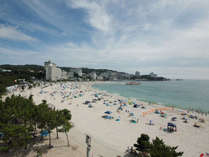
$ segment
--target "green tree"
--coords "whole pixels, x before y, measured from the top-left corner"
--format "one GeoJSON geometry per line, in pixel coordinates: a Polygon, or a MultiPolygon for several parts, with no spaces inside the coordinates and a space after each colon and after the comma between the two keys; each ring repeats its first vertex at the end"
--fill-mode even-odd
{"type": "Polygon", "coordinates": [[[0,97],[4,94],[6,93],[6,87],[5,86],[0,84],[0,97]]]}
{"type": "Polygon", "coordinates": [[[141,152],[149,152],[149,151],[151,147],[150,141],[149,140],[149,136],[145,134],[141,134],[141,138],[140,136],[137,140],[137,144],[133,144],[135,145],[133,146],[137,148],[135,149],[141,152]]]}
{"type": "Polygon", "coordinates": [[[63,116],[62,112],[57,110],[56,113],[56,117],[55,122],[56,120],[55,124],[56,122],[56,136],[58,140],[59,138],[59,133],[58,135],[59,129],[57,128],[63,125],[65,121],[65,117],[63,116]]]}
{"type": "Polygon", "coordinates": [[[162,140],[157,137],[150,143],[149,138],[149,136],[145,134],[142,134],[137,140],[137,144],[134,144],[138,153],[136,153],[140,156],[144,157],[148,156],[155,157],[178,157],[183,155],[183,152],[176,152],[176,149],[179,147],[172,147],[164,144],[163,140],[162,140]]]}
{"type": "Polygon", "coordinates": [[[72,127],[71,123],[67,121],[65,121],[65,123],[63,125],[63,129],[65,133],[67,140],[67,146],[70,146],[69,141],[68,133],[69,131],[72,127]]]}
{"type": "MultiPolygon", "coordinates": [[[[71,115],[70,111],[65,109],[60,111],[56,111],[56,110],[49,107],[46,101],[43,101],[40,105],[36,106],[31,95],[28,99],[20,96],[13,96],[5,98],[5,101],[0,100],[0,126],[1,140],[0,151],[5,151],[12,150],[24,147],[27,148],[27,145],[31,143],[32,140],[35,136],[37,127],[43,130],[47,130],[49,134],[49,146],[51,149],[51,133],[55,128],[62,127],[62,131],[65,132],[69,147],[69,141],[67,132],[69,131],[72,126],[70,122],[72,116],[71,115]]],[[[58,135],[58,128],[57,131],[57,137],[58,135]]]]}
{"type": "Polygon", "coordinates": [[[58,138],[58,130],[57,127],[62,127],[59,131],[62,132],[64,132],[66,136],[67,140],[67,144],[69,147],[69,139],[68,134],[67,134],[72,126],[72,124],[68,121],[70,121],[72,116],[71,117],[71,112],[69,110],[65,109],[61,110],[56,112],[56,124],[57,138],[58,138]]]}
{"type": "Polygon", "coordinates": [[[12,124],[8,124],[6,125],[2,125],[2,128],[0,130],[3,134],[3,136],[2,140],[4,141],[4,145],[1,145],[0,150],[3,151],[7,151],[11,149],[17,149],[22,147],[26,147],[29,142],[32,138],[28,129],[23,126],[19,125],[12,124]]]}
{"type": "Polygon", "coordinates": [[[175,157],[182,156],[183,154],[183,152],[176,152],[177,147],[178,149],[177,145],[176,147],[173,147],[165,145],[166,144],[162,141],[164,140],[159,139],[157,136],[156,139],[154,139],[152,143],[152,147],[150,153],[151,157],[160,157],[164,156],[169,157],[175,157]]]}
{"type": "Polygon", "coordinates": [[[43,130],[44,129],[48,131],[49,135],[49,148],[51,148],[52,147],[51,142],[51,131],[56,128],[56,111],[55,111],[47,106],[49,105],[45,103],[47,102],[44,102],[38,106],[38,116],[39,124],[39,128],[43,130]]]}

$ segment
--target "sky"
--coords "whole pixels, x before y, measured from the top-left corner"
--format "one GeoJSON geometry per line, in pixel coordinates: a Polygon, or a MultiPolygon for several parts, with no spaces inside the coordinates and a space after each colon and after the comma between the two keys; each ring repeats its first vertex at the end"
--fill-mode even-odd
{"type": "Polygon", "coordinates": [[[59,66],[102,68],[132,73],[139,71],[143,74],[154,72],[162,76],[171,78],[198,79],[209,79],[209,0],[105,0],[0,0],[0,64],[36,64],[43,65],[45,61],[50,60],[54,62],[59,66]]]}

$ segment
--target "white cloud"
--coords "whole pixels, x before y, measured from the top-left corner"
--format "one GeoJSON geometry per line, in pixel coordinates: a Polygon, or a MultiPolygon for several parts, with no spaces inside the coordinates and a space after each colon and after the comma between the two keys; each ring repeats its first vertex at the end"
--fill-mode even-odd
{"type": "Polygon", "coordinates": [[[36,39],[25,34],[17,30],[16,28],[8,26],[0,26],[0,38],[8,39],[12,40],[21,41],[36,41],[36,39]]]}
{"type": "Polygon", "coordinates": [[[111,19],[110,15],[108,15],[105,9],[105,5],[98,1],[82,0],[75,0],[77,1],[72,0],[71,1],[67,1],[67,4],[72,7],[77,8],[81,8],[85,9],[88,13],[88,15],[89,17],[87,22],[94,27],[99,30],[105,32],[110,31],[111,27],[111,19]]]}

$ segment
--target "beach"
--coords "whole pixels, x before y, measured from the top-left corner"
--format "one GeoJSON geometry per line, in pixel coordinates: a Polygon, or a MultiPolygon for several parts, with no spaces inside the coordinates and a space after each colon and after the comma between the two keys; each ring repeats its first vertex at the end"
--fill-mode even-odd
{"type": "MultiPolygon", "coordinates": [[[[69,132],[70,147],[66,147],[66,139],[64,134],[60,133],[60,139],[56,140],[55,130],[52,136],[53,138],[52,143],[55,147],[43,155],[49,157],[65,157],[67,156],[78,157],[86,155],[86,146],[85,140],[87,133],[91,138],[91,144],[92,144],[90,156],[115,157],[119,155],[124,157],[126,149],[136,143],[138,137],[143,133],[148,134],[153,140],[156,136],[164,140],[165,143],[171,146],[179,146],[177,151],[183,151],[185,157],[194,157],[198,156],[202,153],[209,152],[209,116],[176,108],[162,106],[162,105],[153,104],[123,97],[95,89],[91,86],[96,82],[60,82],[56,83],[49,83],[30,89],[26,89],[23,91],[18,90],[11,93],[10,94],[20,95],[28,98],[31,95],[33,95],[33,99],[36,104],[40,104],[45,99],[49,105],[58,109],[63,109],[65,108],[71,111],[72,115],[72,122],[74,127],[69,132]],[[165,131],[169,122],[176,124],[176,131],[172,132],[172,133],[165,131]],[[156,110],[163,113],[164,117],[159,114],[155,113],[156,110]],[[196,122],[201,127],[193,127],[196,122]],[[205,122],[198,122],[203,118],[205,122]],[[176,117],[174,121],[170,121],[174,117],[176,117]],[[107,116],[103,118],[104,114],[107,116]]],[[[31,152],[28,156],[34,156],[35,152],[31,152]]]]}

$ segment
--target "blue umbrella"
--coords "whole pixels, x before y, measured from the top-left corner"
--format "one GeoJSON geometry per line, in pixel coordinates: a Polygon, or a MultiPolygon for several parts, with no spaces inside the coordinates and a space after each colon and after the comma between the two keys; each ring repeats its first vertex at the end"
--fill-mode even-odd
{"type": "Polygon", "coordinates": [[[46,130],[45,130],[41,132],[41,136],[44,137],[44,136],[48,136],[49,132],[46,130]]]}
{"type": "Polygon", "coordinates": [[[1,131],[0,133],[0,137],[1,139],[4,135],[1,131]]]}

